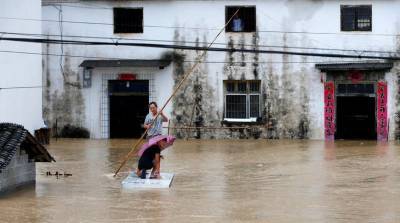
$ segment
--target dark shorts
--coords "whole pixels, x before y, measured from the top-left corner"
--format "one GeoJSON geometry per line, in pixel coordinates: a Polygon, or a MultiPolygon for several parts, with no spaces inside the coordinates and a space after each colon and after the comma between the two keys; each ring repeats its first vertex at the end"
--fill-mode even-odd
{"type": "Polygon", "coordinates": [[[155,159],[156,155],[156,154],[160,154],[160,148],[156,145],[154,145],[152,146],[143,152],[143,153],[139,160],[138,165],[138,169],[141,170],[146,169],[144,170],[152,169],[153,167],[153,160],[155,159]]]}
{"type": "Polygon", "coordinates": [[[141,170],[148,170],[153,168],[153,160],[147,159],[142,159],[142,157],[139,161],[138,165],[138,169],[141,170]]]}

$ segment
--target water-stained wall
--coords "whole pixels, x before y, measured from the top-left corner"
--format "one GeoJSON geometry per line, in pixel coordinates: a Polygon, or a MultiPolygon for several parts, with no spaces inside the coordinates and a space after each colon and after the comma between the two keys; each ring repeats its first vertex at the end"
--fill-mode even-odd
{"type": "MultiPolygon", "coordinates": [[[[303,65],[307,62],[307,57],[301,57],[301,64],[299,69],[293,69],[290,61],[290,57],[286,55],[277,56],[283,61],[279,64],[273,63],[272,58],[264,55],[230,51],[225,53],[224,60],[219,64],[201,63],[194,69],[173,100],[172,123],[178,127],[223,127],[223,129],[213,130],[207,129],[175,130],[178,137],[214,138],[257,138],[261,137],[274,139],[281,138],[309,138],[309,87],[308,75],[313,75],[308,68],[303,65]],[[260,103],[261,117],[257,123],[245,123],[237,124],[224,122],[224,99],[223,94],[216,94],[224,88],[223,80],[261,80],[261,99],[260,103]],[[219,77],[218,81],[214,83],[210,80],[210,76],[215,76],[210,72],[209,65],[216,69],[221,69],[217,73],[219,77]],[[249,127],[245,129],[228,129],[225,127],[239,127],[249,127]]],[[[174,74],[175,88],[185,75],[189,72],[202,53],[195,51],[176,50],[169,56],[173,59],[174,67],[174,74]]],[[[250,34],[236,34],[226,35],[228,48],[241,49],[248,48],[259,49],[259,36],[257,32],[250,34]]],[[[185,39],[180,30],[176,30],[174,40],[176,44],[185,44],[185,39]]],[[[195,45],[199,45],[199,36],[195,45]]],[[[209,61],[206,54],[204,61],[209,61]]],[[[282,42],[286,42],[285,35],[282,42]]],[[[203,39],[203,43],[208,41],[203,39]]]]}
{"type": "MultiPolygon", "coordinates": [[[[88,122],[90,113],[81,111],[96,111],[100,109],[90,104],[87,94],[80,86],[82,71],[79,64],[87,57],[134,59],[172,59],[172,64],[168,74],[162,73],[154,74],[155,83],[161,83],[156,87],[161,96],[158,104],[163,104],[172,93],[174,88],[178,86],[184,75],[191,71],[190,75],[172,100],[169,115],[172,127],[209,127],[213,129],[174,129],[174,133],[179,137],[210,138],[258,138],[323,139],[324,128],[323,119],[323,87],[324,75],[314,67],[319,63],[333,63],[349,61],[359,62],[364,60],[287,55],[285,52],[298,52],[334,54],[352,54],[374,49],[374,55],[382,55],[381,51],[394,51],[398,49],[395,37],[390,35],[379,35],[383,33],[397,33],[397,23],[387,23],[387,21],[396,21],[400,4],[392,0],[374,1],[369,2],[373,8],[373,30],[362,35],[340,32],[340,7],[343,1],[303,0],[290,0],[280,1],[269,0],[265,1],[181,1],[117,1],[97,1],[85,2],[85,7],[62,7],[62,16],[64,20],[78,20],[96,22],[97,24],[62,23],[63,35],[95,36],[99,41],[155,43],[206,47],[215,37],[225,23],[225,7],[231,5],[256,6],[256,31],[248,33],[236,33],[222,32],[213,46],[234,49],[247,49],[277,51],[282,53],[244,53],[233,50],[226,52],[209,52],[202,58],[203,51],[114,46],[68,46],[63,49],[57,45],[49,45],[45,47],[46,52],[50,53],[76,55],[85,57],[64,57],[60,62],[59,57],[45,56],[45,116],[53,123],[58,116],[63,123],[71,122],[77,125],[88,122]],[[255,123],[231,123],[225,121],[225,109],[224,84],[225,80],[261,80],[260,104],[261,117],[255,123]],[[144,32],[133,34],[113,34],[113,14],[112,7],[144,7],[144,32]],[[162,84],[166,78],[173,82],[172,86],[162,84]],[[200,58],[203,62],[190,71],[200,58]],[[241,127],[235,130],[227,127],[241,127]]],[[[389,85],[389,107],[393,114],[398,114],[398,83],[389,85]]],[[[51,6],[44,6],[43,19],[59,20],[61,11],[51,6]]],[[[44,28],[44,34],[61,34],[60,23],[48,23],[44,28]]],[[[400,123],[398,118],[391,118],[391,136],[398,135],[400,123]]],[[[398,80],[398,63],[395,68],[384,77],[388,80],[398,80]]],[[[360,4],[359,1],[353,0],[344,4],[360,4]]],[[[90,100],[101,100],[92,96],[90,100]]]]}
{"type": "MultiPolygon", "coordinates": [[[[389,87],[388,87],[389,95],[389,101],[391,98],[394,103],[389,103],[389,130],[390,138],[396,139],[400,139],[400,64],[399,62],[395,62],[391,73],[387,76],[389,87]]],[[[396,47],[397,51],[400,50],[400,37],[397,37],[395,43],[396,41],[396,47]]]]}
{"type": "MultiPolygon", "coordinates": [[[[186,75],[188,77],[182,84],[181,88],[173,99],[173,107],[171,115],[171,119],[174,126],[179,127],[194,127],[215,126],[219,126],[219,119],[215,102],[216,97],[215,92],[216,87],[209,80],[208,75],[210,74],[207,63],[197,63],[197,61],[207,61],[207,54],[202,51],[194,51],[174,50],[170,56],[174,64],[173,77],[176,89],[186,75]]],[[[212,138],[215,138],[215,131],[211,130],[205,131],[198,129],[178,129],[174,131],[178,137],[212,138]]],[[[207,37],[203,34],[201,42],[199,37],[196,38],[195,46],[207,47],[207,37]]],[[[176,44],[185,44],[185,41],[184,37],[180,36],[178,29],[175,33],[174,40],[176,44]]]]}
{"type": "MultiPolygon", "coordinates": [[[[81,75],[76,67],[71,64],[71,59],[68,52],[58,61],[52,60],[52,58],[46,57],[47,59],[44,63],[44,84],[45,88],[43,94],[43,110],[44,118],[51,128],[57,127],[57,132],[67,124],[80,127],[84,127],[85,113],[85,106],[82,92],[81,75]],[[61,71],[53,74],[49,63],[54,63],[58,64],[61,71]]],[[[50,49],[48,44],[45,48],[46,52],[50,49]]]]}

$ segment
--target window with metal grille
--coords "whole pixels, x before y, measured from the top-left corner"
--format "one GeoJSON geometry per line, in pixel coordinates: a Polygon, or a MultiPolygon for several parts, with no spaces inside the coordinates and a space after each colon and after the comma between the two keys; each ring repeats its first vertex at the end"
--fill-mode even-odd
{"type": "Polygon", "coordinates": [[[256,7],[254,6],[226,6],[225,18],[226,18],[225,22],[226,24],[233,15],[234,15],[237,10],[239,10],[238,12],[229,23],[226,27],[226,32],[255,32],[256,30],[256,7]]]}
{"type": "Polygon", "coordinates": [[[226,95],[226,117],[229,118],[247,118],[247,96],[245,95],[226,95]]]}
{"type": "Polygon", "coordinates": [[[114,33],[143,33],[143,8],[115,8],[113,9],[114,17],[114,33]]]}
{"type": "Polygon", "coordinates": [[[344,31],[372,31],[372,6],[370,5],[342,5],[341,8],[341,30],[344,31]]]}
{"type": "Polygon", "coordinates": [[[261,100],[260,91],[260,87],[261,81],[224,81],[225,93],[225,118],[240,119],[256,118],[260,117],[260,98],[261,100]]]}

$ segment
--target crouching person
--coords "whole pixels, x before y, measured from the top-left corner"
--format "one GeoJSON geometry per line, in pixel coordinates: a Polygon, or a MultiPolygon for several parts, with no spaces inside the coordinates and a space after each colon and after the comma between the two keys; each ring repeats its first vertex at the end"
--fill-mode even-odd
{"type": "Polygon", "coordinates": [[[150,178],[153,179],[159,179],[161,178],[160,173],[160,164],[162,156],[161,157],[161,152],[166,146],[166,140],[160,140],[156,144],[149,147],[145,150],[143,152],[139,159],[138,166],[136,173],[139,178],[144,179],[146,178],[146,171],[152,169],[150,178]]]}

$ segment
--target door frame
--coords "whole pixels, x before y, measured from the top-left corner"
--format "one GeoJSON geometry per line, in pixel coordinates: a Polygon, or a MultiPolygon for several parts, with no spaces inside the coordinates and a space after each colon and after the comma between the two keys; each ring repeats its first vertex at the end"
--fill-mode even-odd
{"type": "MultiPolygon", "coordinates": [[[[147,102],[150,102],[150,80],[143,79],[129,80],[125,80],[111,79],[107,81],[107,83],[108,89],[107,87],[108,94],[107,99],[108,97],[108,127],[109,137],[110,139],[112,134],[111,131],[111,97],[114,96],[122,96],[120,97],[127,96],[147,96],[147,102]],[[110,87],[114,81],[115,84],[116,83],[121,83],[128,82],[132,84],[135,82],[142,82],[147,83],[147,91],[145,92],[137,91],[117,92],[112,92],[112,88],[110,87]]],[[[132,86],[134,85],[129,85],[132,86]]]]}

